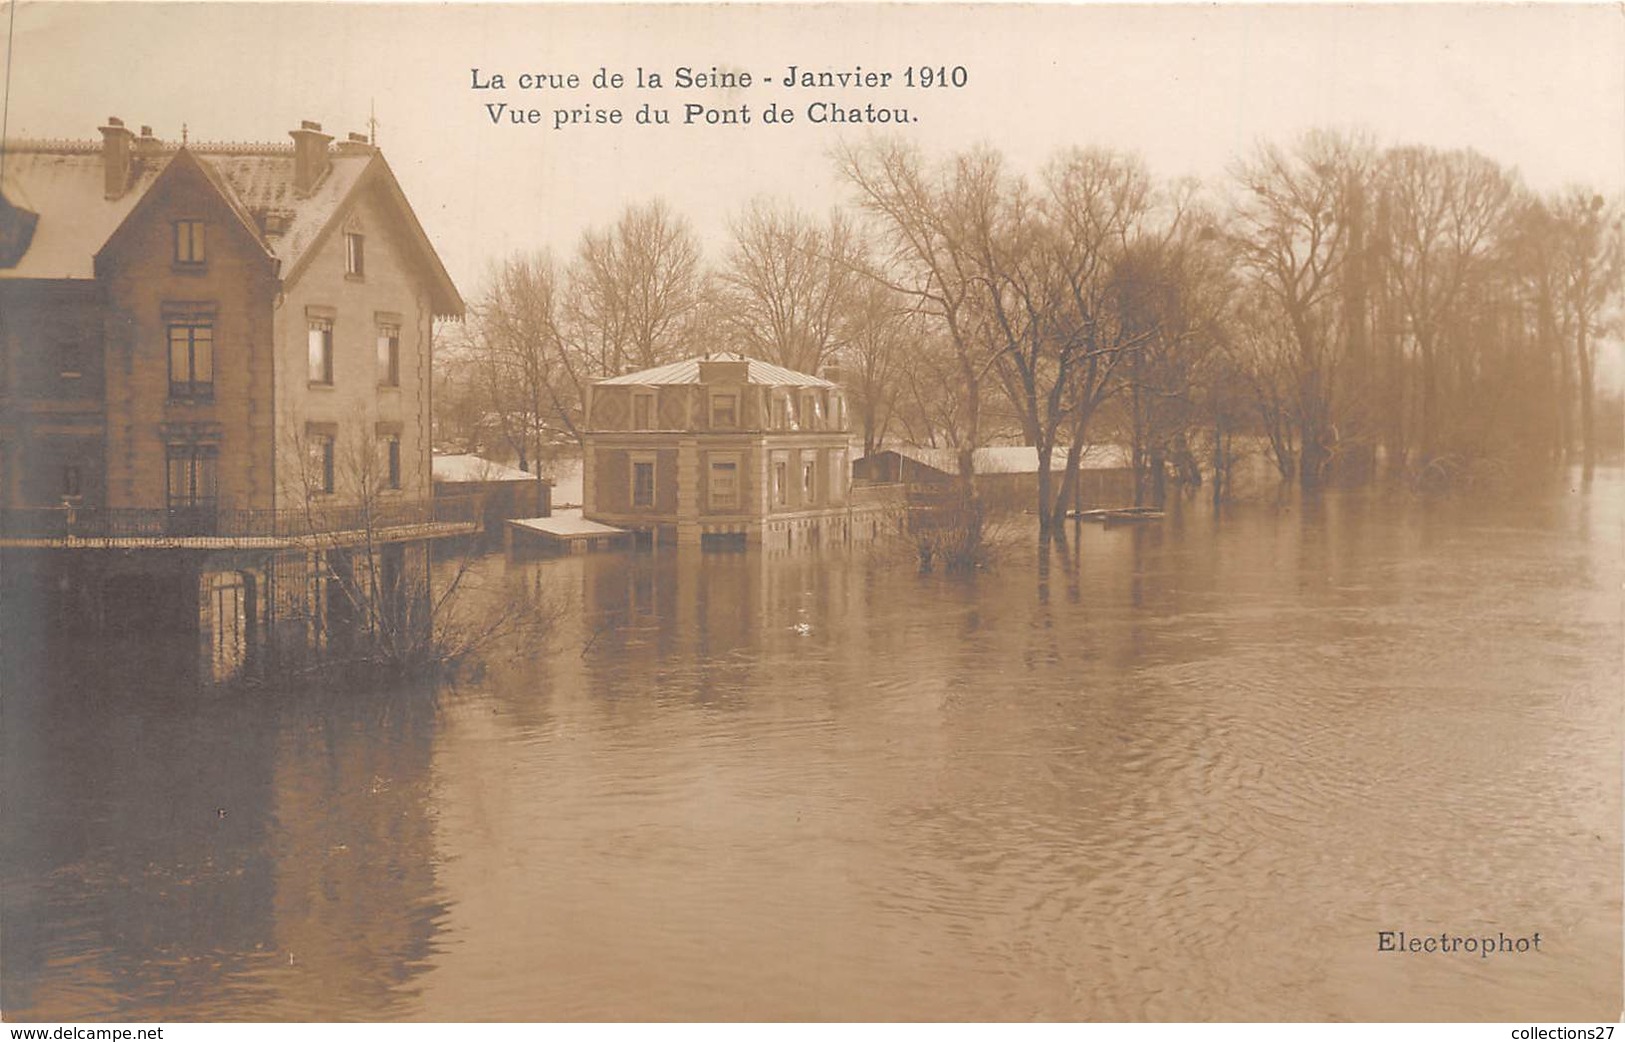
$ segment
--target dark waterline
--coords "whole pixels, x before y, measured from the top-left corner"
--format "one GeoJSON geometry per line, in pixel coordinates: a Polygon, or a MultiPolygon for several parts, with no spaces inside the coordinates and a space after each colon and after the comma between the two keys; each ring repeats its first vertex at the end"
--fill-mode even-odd
{"type": "Polygon", "coordinates": [[[108,669],[71,684],[4,682],[0,889],[0,1003],[9,1019],[1523,1019],[1612,1019],[1621,1007],[1622,480],[1610,470],[1591,489],[1467,502],[1364,493],[1228,507],[1221,520],[1195,500],[1156,526],[1084,530],[1068,552],[1025,549],[971,582],[919,576],[861,555],[649,554],[482,566],[487,580],[539,583],[570,606],[550,647],[500,656],[440,695],[196,691],[148,663],[108,669]],[[1481,958],[1377,953],[1377,931],[1542,934],[1542,953],[1481,958]]]}

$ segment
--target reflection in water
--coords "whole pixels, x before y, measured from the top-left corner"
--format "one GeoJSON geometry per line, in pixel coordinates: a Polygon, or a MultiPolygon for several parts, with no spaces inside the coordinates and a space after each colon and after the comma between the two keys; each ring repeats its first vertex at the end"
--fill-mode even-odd
{"type": "Polygon", "coordinates": [[[1219,517],[1192,501],[1159,525],[1080,529],[1071,540],[965,582],[916,575],[854,555],[614,554],[521,564],[485,561],[486,578],[557,590],[572,606],[550,646],[499,656],[434,702],[411,696],[300,698],[276,692],[198,694],[120,678],[6,691],[2,1001],[10,1016],[323,1019],[828,1018],[1587,1019],[1620,1008],[1621,503],[1617,473],[1586,496],[1555,494],[1502,509],[1368,494],[1238,505],[1219,517]],[[1382,930],[1543,933],[1544,954],[1502,961],[1377,954],[1382,930]]]}
{"type": "Polygon", "coordinates": [[[81,674],[59,685],[7,691],[4,769],[3,1005],[9,1016],[186,1020],[388,1018],[406,1014],[407,983],[423,968],[439,916],[428,791],[435,711],[422,694],[311,699],[266,692],[197,692],[178,680],[134,671],[119,678],[81,674]]]}

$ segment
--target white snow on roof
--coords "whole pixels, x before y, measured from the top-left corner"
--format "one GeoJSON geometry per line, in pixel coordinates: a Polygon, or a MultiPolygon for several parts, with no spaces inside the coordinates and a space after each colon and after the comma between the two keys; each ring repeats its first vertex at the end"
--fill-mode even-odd
{"type": "MultiPolygon", "coordinates": [[[[977,474],[1013,474],[1036,473],[1038,469],[1037,449],[1033,446],[990,446],[975,449],[972,466],[977,474]]],[[[1131,453],[1126,446],[1104,443],[1086,446],[1080,464],[1082,470],[1124,469],[1131,465],[1131,453]]],[[[956,449],[900,447],[895,449],[900,455],[950,474],[958,474],[958,454],[956,449]]],[[[1067,447],[1058,445],[1051,456],[1050,467],[1052,472],[1065,471],[1067,447]]]]}
{"type": "Polygon", "coordinates": [[[432,477],[435,482],[449,483],[516,482],[537,480],[536,475],[471,454],[435,456],[432,461],[432,477]]]}
{"type": "Polygon", "coordinates": [[[685,360],[598,381],[605,385],[634,385],[665,386],[699,383],[700,379],[699,363],[708,361],[731,362],[748,362],[747,383],[752,385],[785,386],[834,387],[834,382],[759,360],[731,354],[716,354],[685,360]]]}

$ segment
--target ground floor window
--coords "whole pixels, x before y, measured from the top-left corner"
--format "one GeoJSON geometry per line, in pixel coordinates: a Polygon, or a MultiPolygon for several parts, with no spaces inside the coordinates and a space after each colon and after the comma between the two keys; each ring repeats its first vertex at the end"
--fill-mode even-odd
{"type": "Polygon", "coordinates": [[[218,449],[213,446],[171,446],[167,451],[167,503],[170,510],[213,508],[216,498],[218,449]]]}
{"type": "Polygon", "coordinates": [[[711,465],[709,486],[710,504],[713,509],[737,509],[739,503],[738,462],[731,461],[713,461],[711,465]]]}
{"type": "Polygon", "coordinates": [[[336,435],[328,432],[312,432],[308,434],[309,469],[310,491],[328,494],[334,493],[336,486],[336,435]]]}
{"type": "Polygon", "coordinates": [[[634,460],[632,464],[632,507],[637,508],[652,508],[655,503],[655,465],[653,460],[634,460]]]}
{"type": "Polygon", "coordinates": [[[402,486],[401,449],[400,436],[386,433],[383,437],[386,470],[385,475],[385,487],[391,490],[399,490],[402,486]]]}

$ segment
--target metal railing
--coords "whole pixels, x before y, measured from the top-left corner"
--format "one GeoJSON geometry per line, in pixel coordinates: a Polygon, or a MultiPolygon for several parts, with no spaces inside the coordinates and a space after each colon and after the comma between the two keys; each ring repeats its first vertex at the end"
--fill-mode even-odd
{"type": "Polygon", "coordinates": [[[478,525],[481,518],[480,496],[467,496],[444,499],[382,500],[359,504],[330,505],[318,504],[287,510],[239,509],[202,505],[192,505],[163,508],[88,508],[76,506],[0,508],[0,538],[294,538],[327,535],[376,533],[392,529],[438,525],[478,525]]]}

